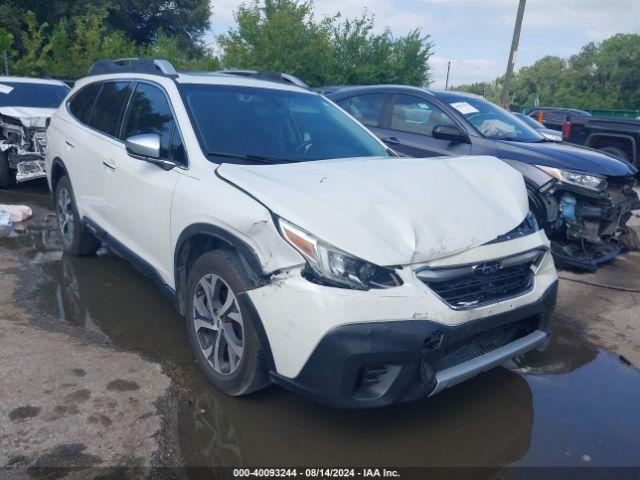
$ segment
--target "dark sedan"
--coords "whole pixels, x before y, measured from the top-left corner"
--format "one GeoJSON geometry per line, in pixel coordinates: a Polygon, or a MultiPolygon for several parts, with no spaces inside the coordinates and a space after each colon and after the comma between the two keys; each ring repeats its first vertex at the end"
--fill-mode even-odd
{"type": "Polygon", "coordinates": [[[438,92],[416,87],[389,85],[334,88],[324,92],[328,97],[369,128],[387,144],[400,153],[415,157],[425,157],[447,155],[492,155],[504,160],[523,174],[528,188],[531,210],[552,241],[552,249],[559,264],[594,270],[597,265],[614,257],[624,248],[614,236],[627,223],[633,209],[640,208],[640,202],[634,188],[638,171],[629,163],[592,149],[550,141],[516,116],[476,95],[450,91],[438,92]]]}

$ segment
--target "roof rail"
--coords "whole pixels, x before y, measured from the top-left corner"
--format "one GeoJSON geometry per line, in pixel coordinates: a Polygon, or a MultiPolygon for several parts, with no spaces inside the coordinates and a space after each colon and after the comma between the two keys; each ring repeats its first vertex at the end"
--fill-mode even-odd
{"type": "Polygon", "coordinates": [[[294,75],[272,71],[261,71],[233,69],[228,69],[224,70],[220,70],[213,73],[225,74],[256,78],[261,80],[291,84],[302,88],[309,89],[311,88],[303,81],[294,75]]]}
{"type": "Polygon", "coordinates": [[[141,58],[123,58],[114,60],[107,59],[96,61],[89,69],[87,76],[115,73],[142,73],[172,77],[177,77],[177,73],[171,63],[163,59],[141,58]]]}

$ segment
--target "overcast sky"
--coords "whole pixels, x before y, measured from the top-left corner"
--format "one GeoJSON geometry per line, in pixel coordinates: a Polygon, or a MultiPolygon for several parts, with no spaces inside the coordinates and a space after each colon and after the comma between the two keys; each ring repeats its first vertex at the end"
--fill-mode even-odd
{"type": "MultiPolygon", "coordinates": [[[[443,88],[445,82],[447,62],[452,61],[450,83],[460,84],[493,79],[504,72],[514,26],[518,0],[315,0],[315,16],[332,15],[339,11],[347,17],[359,16],[365,8],[375,16],[376,29],[381,30],[388,26],[394,34],[399,35],[418,27],[430,35],[434,46],[434,54],[429,61],[433,71],[434,87],[443,88]]],[[[583,45],[591,41],[600,41],[616,33],[640,33],[640,0],[528,0],[526,8],[516,65],[516,69],[530,64],[546,55],[566,57],[578,52],[583,45]]],[[[208,41],[213,42],[216,35],[223,33],[234,24],[233,13],[242,0],[213,0],[213,14],[208,41]]]]}

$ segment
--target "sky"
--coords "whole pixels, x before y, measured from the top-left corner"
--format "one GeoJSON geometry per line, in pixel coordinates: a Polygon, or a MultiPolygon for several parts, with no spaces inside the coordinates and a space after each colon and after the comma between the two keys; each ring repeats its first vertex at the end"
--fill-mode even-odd
{"type": "MultiPolygon", "coordinates": [[[[365,9],[374,16],[377,30],[381,31],[388,26],[395,35],[402,35],[418,27],[425,33],[429,34],[434,45],[434,53],[430,60],[434,88],[444,88],[448,61],[451,61],[450,84],[457,85],[479,81],[492,80],[505,72],[518,4],[518,0],[314,0],[316,18],[341,12],[346,17],[360,16],[365,9]]],[[[640,0],[527,0],[516,63],[516,69],[526,66],[547,55],[566,57],[579,52],[582,46],[591,41],[599,42],[616,33],[640,33],[640,0]]],[[[233,12],[242,0],[212,0],[212,14],[211,26],[206,38],[208,42],[215,43],[215,37],[234,25],[233,12]]]]}

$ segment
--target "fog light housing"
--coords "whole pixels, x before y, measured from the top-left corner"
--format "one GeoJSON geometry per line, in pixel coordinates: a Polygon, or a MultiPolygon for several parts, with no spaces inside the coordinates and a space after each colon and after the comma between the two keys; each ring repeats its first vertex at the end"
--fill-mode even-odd
{"type": "Polygon", "coordinates": [[[420,377],[421,381],[430,393],[435,387],[436,385],[436,374],[435,370],[431,364],[424,358],[421,361],[419,370],[420,372],[420,377]]]}

